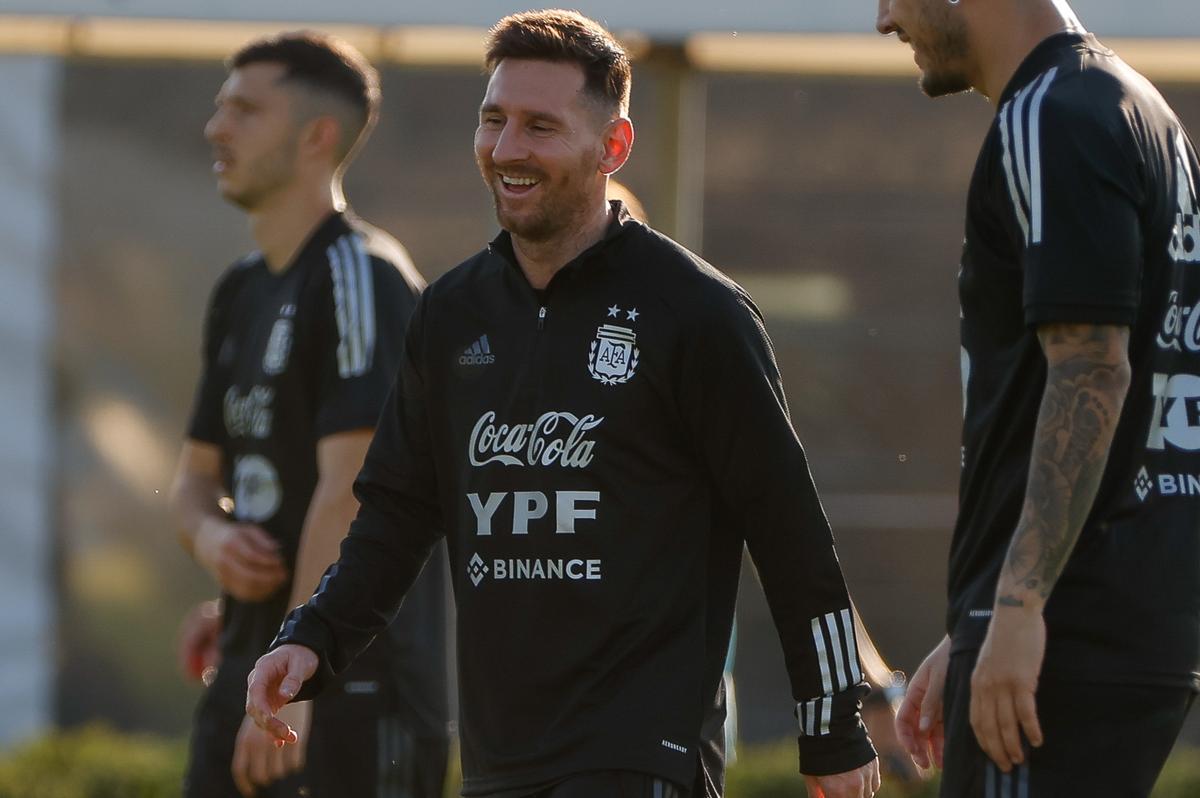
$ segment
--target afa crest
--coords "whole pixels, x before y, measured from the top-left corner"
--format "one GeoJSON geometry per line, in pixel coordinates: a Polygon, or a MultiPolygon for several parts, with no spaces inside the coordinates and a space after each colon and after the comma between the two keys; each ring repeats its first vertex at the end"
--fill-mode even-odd
{"type": "Polygon", "coordinates": [[[635,375],[639,360],[639,351],[636,345],[636,335],[632,329],[611,325],[603,325],[598,328],[595,340],[591,343],[588,364],[588,368],[592,377],[606,385],[623,384],[635,375]]]}
{"type": "Polygon", "coordinates": [[[277,375],[286,369],[293,339],[293,322],[287,318],[278,318],[275,323],[270,335],[264,356],[262,367],[263,372],[268,375],[277,375]]]}

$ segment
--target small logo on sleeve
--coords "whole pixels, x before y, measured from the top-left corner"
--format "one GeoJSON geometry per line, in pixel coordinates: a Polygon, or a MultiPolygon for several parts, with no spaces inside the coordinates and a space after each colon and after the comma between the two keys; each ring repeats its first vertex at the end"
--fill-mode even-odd
{"type": "Polygon", "coordinates": [[[662,747],[666,748],[680,754],[687,754],[688,750],[687,747],[663,738],[661,742],[662,747]]]}

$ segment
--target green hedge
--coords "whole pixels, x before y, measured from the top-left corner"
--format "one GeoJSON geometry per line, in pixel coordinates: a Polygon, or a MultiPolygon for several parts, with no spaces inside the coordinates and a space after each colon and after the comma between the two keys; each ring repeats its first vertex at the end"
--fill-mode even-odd
{"type": "Polygon", "coordinates": [[[185,743],[152,737],[124,735],[101,726],[90,726],[75,730],[55,733],[0,755],[0,798],[178,798],[186,756],[185,743]]]}
{"type": "MultiPolygon", "coordinates": [[[[144,736],[123,735],[98,725],[55,734],[0,754],[0,798],[178,798],[186,754],[184,742],[144,736]]],[[[742,747],[738,761],[728,772],[727,798],[795,798],[803,781],[796,773],[795,742],[786,741],[775,744],[742,747]]],[[[1200,794],[1200,750],[1178,750],[1169,762],[1154,793],[1154,798],[1197,798],[1200,794]]],[[[935,780],[908,788],[886,782],[877,798],[933,798],[938,793],[935,780]]],[[[452,763],[452,778],[457,779],[457,763],[452,763]]],[[[458,794],[452,784],[446,794],[458,794]]]]}

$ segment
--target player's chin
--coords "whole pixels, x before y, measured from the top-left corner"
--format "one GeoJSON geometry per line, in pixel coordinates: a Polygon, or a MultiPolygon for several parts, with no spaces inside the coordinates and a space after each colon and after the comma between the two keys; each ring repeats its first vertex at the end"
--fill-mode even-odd
{"type": "Polygon", "coordinates": [[[923,93],[931,99],[964,92],[971,89],[970,82],[965,76],[949,70],[935,68],[931,67],[922,71],[919,83],[923,93]]]}

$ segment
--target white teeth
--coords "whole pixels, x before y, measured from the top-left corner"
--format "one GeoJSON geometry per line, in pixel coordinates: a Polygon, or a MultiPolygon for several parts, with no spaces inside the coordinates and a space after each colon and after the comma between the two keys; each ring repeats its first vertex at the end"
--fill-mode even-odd
{"type": "Polygon", "coordinates": [[[501,175],[501,179],[504,184],[516,186],[529,186],[536,185],[539,181],[534,178],[519,178],[501,175]]]}

